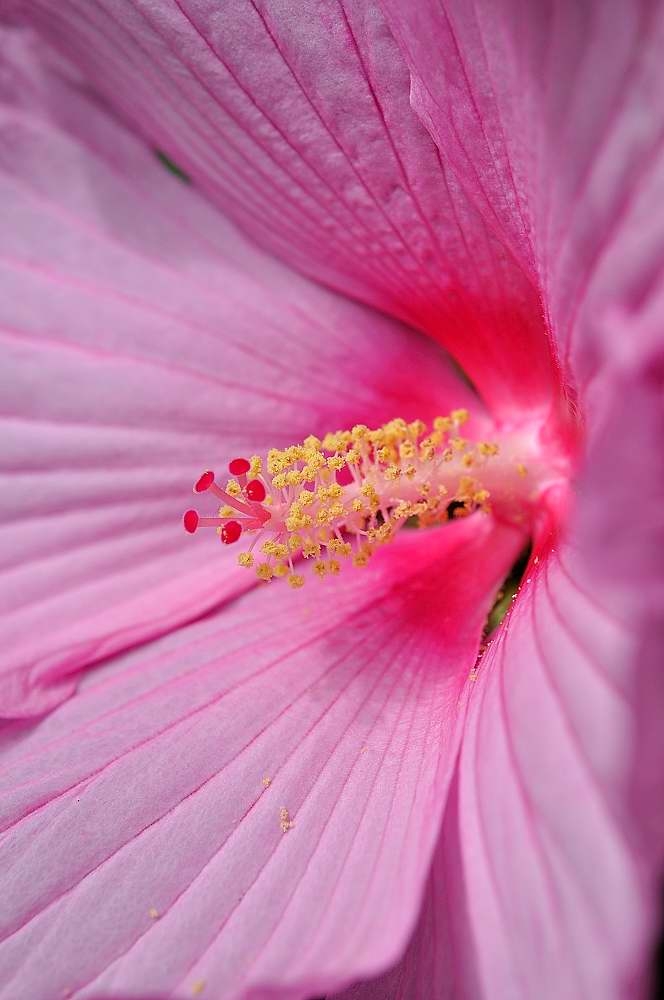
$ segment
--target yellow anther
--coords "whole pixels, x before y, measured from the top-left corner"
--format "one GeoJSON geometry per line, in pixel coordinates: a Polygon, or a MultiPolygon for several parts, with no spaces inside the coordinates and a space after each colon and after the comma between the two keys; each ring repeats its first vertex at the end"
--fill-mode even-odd
{"type": "Polygon", "coordinates": [[[236,497],[240,496],[242,491],[239,484],[236,480],[230,479],[227,483],[225,488],[227,493],[232,496],[236,497]]]}
{"type": "Polygon", "coordinates": [[[321,448],[322,442],[319,438],[314,435],[310,435],[304,439],[303,444],[304,448],[311,450],[316,451],[321,448]]]}
{"type": "Polygon", "coordinates": [[[454,423],[450,417],[445,417],[439,416],[434,418],[433,425],[435,430],[442,433],[446,433],[453,429],[454,423]]]}
{"type": "Polygon", "coordinates": [[[415,446],[412,441],[404,441],[399,447],[399,454],[402,459],[410,459],[414,458],[416,454],[416,450],[415,446]]]}
{"type": "Polygon", "coordinates": [[[499,448],[498,444],[491,442],[480,442],[477,446],[478,451],[484,456],[489,457],[497,455],[499,452],[499,448]]]}
{"type": "Polygon", "coordinates": [[[302,537],[299,534],[295,533],[290,535],[288,539],[288,546],[291,551],[297,551],[302,547],[303,543],[302,537]]]}
{"type": "Polygon", "coordinates": [[[238,555],[238,564],[244,567],[252,567],[254,562],[254,556],[249,552],[244,552],[238,555]]]}
{"type": "Polygon", "coordinates": [[[468,421],[469,417],[469,411],[466,409],[456,409],[451,412],[450,416],[452,420],[456,425],[460,426],[468,421]]]}
{"type": "Polygon", "coordinates": [[[288,547],[284,544],[269,540],[263,544],[262,548],[263,554],[274,556],[275,558],[282,559],[287,557],[288,553],[288,547]]]}
{"type": "Polygon", "coordinates": [[[316,493],[312,491],[306,489],[301,491],[298,495],[297,500],[297,504],[301,507],[307,507],[311,505],[314,501],[316,497],[316,493]]]}
{"type": "Polygon", "coordinates": [[[260,456],[255,455],[250,458],[250,469],[248,475],[251,480],[259,476],[262,472],[262,461],[260,456]]]}
{"type": "Polygon", "coordinates": [[[237,513],[234,509],[227,505],[225,505],[220,507],[218,512],[220,517],[234,517],[237,513]]]}
{"type": "Polygon", "coordinates": [[[311,558],[320,556],[321,548],[319,544],[307,538],[303,543],[302,548],[302,552],[305,558],[311,558]]]}
{"type": "Polygon", "coordinates": [[[287,486],[297,486],[302,484],[304,480],[303,474],[296,470],[291,470],[285,473],[285,480],[287,486]]]}
{"type": "Polygon", "coordinates": [[[362,513],[364,510],[364,506],[363,502],[359,498],[355,498],[351,503],[352,510],[358,513],[362,513]]]}
{"type": "Polygon", "coordinates": [[[277,562],[273,569],[273,573],[275,577],[282,578],[288,574],[289,570],[289,566],[282,562],[277,562]]]}
{"type": "Polygon", "coordinates": [[[344,467],[345,463],[345,459],[340,456],[332,456],[327,459],[327,468],[334,470],[340,470],[344,467]]]}
{"type": "Polygon", "coordinates": [[[272,484],[274,488],[280,489],[285,488],[287,484],[286,474],[282,472],[275,474],[272,478],[272,484]]]}
{"type": "Polygon", "coordinates": [[[395,481],[399,479],[401,475],[401,469],[397,466],[388,466],[384,471],[384,475],[386,479],[391,481],[395,481]]]}
{"type": "Polygon", "coordinates": [[[273,573],[272,567],[268,563],[264,562],[260,563],[256,566],[256,576],[261,580],[268,581],[272,579],[273,573]]]}
{"type": "Polygon", "coordinates": [[[288,581],[291,587],[295,589],[299,588],[304,586],[305,581],[303,576],[295,574],[288,575],[288,581]]]}
{"type": "Polygon", "coordinates": [[[360,453],[357,449],[353,448],[346,453],[346,461],[348,465],[354,465],[359,464],[361,458],[360,453]]]}
{"type": "Polygon", "coordinates": [[[321,577],[325,575],[327,571],[327,567],[324,561],[317,561],[314,565],[313,569],[317,576],[321,577]]]}
{"type": "Polygon", "coordinates": [[[340,564],[336,559],[331,559],[327,561],[327,569],[330,574],[335,575],[339,573],[341,568],[340,564]]]}

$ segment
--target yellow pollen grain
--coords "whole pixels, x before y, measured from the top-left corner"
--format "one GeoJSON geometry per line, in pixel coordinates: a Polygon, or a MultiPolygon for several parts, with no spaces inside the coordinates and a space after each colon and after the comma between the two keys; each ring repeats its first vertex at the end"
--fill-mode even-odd
{"type": "Polygon", "coordinates": [[[200,996],[205,989],[206,984],[205,981],[201,979],[193,983],[191,988],[191,992],[193,996],[200,996]]]}
{"type": "Polygon", "coordinates": [[[294,821],[291,819],[289,811],[286,807],[282,806],[279,811],[279,823],[282,833],[286,833],[294,827],[294,821]]]}
{"type": "Polygon", "coordinates": [[[527,468],[524,463],[519,462],[516,466],[517,472],[519,476],[523,477],[527,476],[528,472],[527,468]]]}
{"type": "Polygon", "coordinates": [[[150,919],[154,920],[158,919],[160,915],[158,910],[154,907],[151,907],[148,912],[150,919]]]}
{"type": "Polygon", "coordinates": [[[271,777],[267,775],[263,777],[262,781],[262,785],[266,788],[267,788],[271,785],[272,781],[271,777]]]}

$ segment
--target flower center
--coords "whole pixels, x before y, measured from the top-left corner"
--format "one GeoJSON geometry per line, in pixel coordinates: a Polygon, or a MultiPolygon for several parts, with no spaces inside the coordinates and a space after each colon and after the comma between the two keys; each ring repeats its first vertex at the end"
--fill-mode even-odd
{"type": "Polygon", "coordinates": [[[314,436],[283,450],[271,449],[264,464],[259,456],[235,459],[228,464],[232,478],[220,487],[211,471],[204,472],[194,486],[194,493],[212,493],[222,503],[215,516],[202,517],[193,509],[184,514],[184,528],[192,534],[201,526],[215,528],[224,545],[248,540],[249,546],[237,557],[240,566],[253,567],[260,580],[285,577],[294,588],[304,585],[304,577],[294,570],[298,557],[313,561],[315,575],[338,574],[343,558],[364,567],[378,547],[391,541],[404,525],[431,526],[472,514],[489,515],[526,528],[536,500],[551,479],[551,472],[539,461],[532,431],[488,440],[469,440],[460,431],[469,418],[468,410],[455,410],[449,415],[435,418],[431,427],[418,420],[411,422],[398,418],[375,430],[359,424],[349,430],[327,434],[322,440],[314,436]]]}

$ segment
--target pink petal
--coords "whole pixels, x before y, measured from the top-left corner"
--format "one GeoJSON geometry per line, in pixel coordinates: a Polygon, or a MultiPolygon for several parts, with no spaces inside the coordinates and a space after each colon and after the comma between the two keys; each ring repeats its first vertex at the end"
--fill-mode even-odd
{"type": "Polygon", "coordinates": [[[5,215],[0,235],[0,336],[3,353],[1,540],[3,639],[0,714],[39,714],[73,691],[73,671],[186,620],[248,587],[251,577],[236,568],[234,550],[183,534],[180,517],[199,473],[211,465],[223,476],[227,460],[358,421],[378,423],[398,415],[431,417],[438,409],[468,402],[468,393],[430,346],[396,324],[321,290],[263,257],[184,185],[167,174],[153,156],[71,85],[31,70],[31,53],[22,40],[6,32],[0,182],[5,215]],[[48,93],[50,119],[39,110],[48,93]]]}
{"type": "Polygon", "coordinates": [[[458,822],[458,773],[450,786],[444,819],[430,869],[417,926],[400,961],[379,978],[358,984],[338,995],[339,1000],[450,1000],[476,1000],[483,995],[479,984],[474,946],[469,933],[464,871],[461,865],[458,822]]]}
{"type": "Polygon", "coordinates": [[[428,534],[404,534],[364,571],[349,570],[326,588],[311,581],[298,595],[276,583],[239,598],[234,615],[212,616],[87,675],[78,694],[35,727],[6,731],[3,807],[4,940],[0,948],[0,997],[58,995],[70,988],[79,996],[187,995],[200,979],[211,996],[303,996],[340,987],[355,978],[378,973],[399,956],[415,921],[456,755],[467,676],[495,588],[521,543],[518,535],[473,517],[428,534]],[[279,826],[282,806],[295,825],[283,834],[279,826]]]}
{"type": "Polygon", "coordinates": [[[495,235],[537,277],[547,313],[566,360],[579,361],[576,347],[588,329],[588,320],[611,301],[635,310],[653,281],[660,280],[664,253],[661,206],[664,171],[664,106],[659,98],[664,88],[664,65],[660,57],[664,33],[664,9],[645,0],[630,4],[596,1],[552,5],[505,0],[424,0],[415,4],[384,0],[387,17],[411,72],[411,101],[467,195],[495,235]]]}
{"type": "Polygon", "coordinates": [[[589,457],[569,541],[529,570],[512,615],[483,660],[462,743],[459,833],[471,928],[484,996],[627,997],[643,995],[659,916],[659,886],[664,838],[664,808],[660,792],[664,739],[661,723],[664,701],[661,661],[662,553],[664,546],[664,468],[657,445],[664,427],[662,357],[635,374],[616,376],[604,422],[592,428],[589,457]],[[634,509],[635,483],[643,504],[634,509]]]}
{"type": "Polygon", "coordinates": [[[82,71],[86,81],[149,141],[165,151],[193,178],[201,191],[258,242],[306,274],[422,328],[451,351],[488,401],[499,410],[516,400],[524,407],[545,406],[555,379],[537,291],[499,232],[497,239],[450,170],[446,149],[438,150],[409,105],[409,72],[379,11],[371,4],[309,3],[306,14],[286,0],[268,4],[233,0],[220,9],[215,0],[167,0],[161,4],[64,1],[58,4],[26,4],[26,18],[82,71]]]}
{"type": "MultiPolygon", "coordinates": [[[[622,333],[635,349],[603,362],[589,389],[588,455],[566,539],[547,555],[542,539],[512,612],[482,660],[461,743],[458,805],[451,793],[418,928],[400,962],[385,976],[349,991],[348,1000],[407,997],[416,1000],[509,997],[516,1000],[600,997],[615,1000],[646,996],[654,938],[659,929],[664,820],[661,777],[664,754],[661,608],[664,597],[664,462],[661,445],[664,423],[664,354],[644,355],[661,311],[654,300],[637,321],[622,319],[622,333]]],[[[597,339],[610,344],[611,330],[597,339]]]]}

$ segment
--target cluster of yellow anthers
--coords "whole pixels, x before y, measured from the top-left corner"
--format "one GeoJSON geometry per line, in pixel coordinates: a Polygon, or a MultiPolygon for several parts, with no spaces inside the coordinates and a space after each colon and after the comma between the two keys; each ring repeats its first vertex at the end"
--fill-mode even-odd
{"type": "Polygon", "coordinates": [[[467,410],[455,410],[448,416],[436,417],[430,429],[421,421],[394,420],[375,430],[359,424],[350,430],[327,434],[323,439],[311,435],[300,444],[268,452],[265,472],[261,458],[235,459],[228,465],[233,478],[222,488],[215,483],[213,472],[204,473],[194,487],[195,492],[212,491],[223,503],[216,517],[200,518],[196,511],[187,511],[184,518],[186,530],[194,532],[199,525],[214,526],[225,545],[237,542],[245,533],[253,539],[249,548],[238,556],[239,565],[253,567],[260,580],[285,577],[294,588],[304,585],[304,577],[295,571],[294,560],[300,556],[313,562],[313,570],[319,577],[339,573],[342,559],[350,559],[355,566],[365,566],[377,547],[390,541],[407,520],[425,526],[489,508],[489,491],[482,486],[478,475],[499,449],[492,441],[471,442],[462,437],[459,430],[469,417],[467,410]]]}

